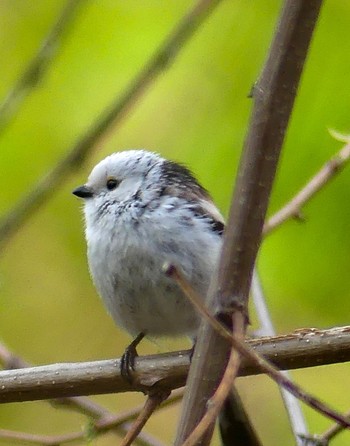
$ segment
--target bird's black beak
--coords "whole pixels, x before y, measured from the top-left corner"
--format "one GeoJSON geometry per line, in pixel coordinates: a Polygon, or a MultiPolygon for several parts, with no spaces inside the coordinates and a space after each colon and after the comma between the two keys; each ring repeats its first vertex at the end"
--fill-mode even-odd
{"type": "Polygon", "coordinates": [[[80,198],[90,198],[93,196],[93,192],[92,189],[85,185],[78,187],[72,191],[73,194],[80,198]]]}

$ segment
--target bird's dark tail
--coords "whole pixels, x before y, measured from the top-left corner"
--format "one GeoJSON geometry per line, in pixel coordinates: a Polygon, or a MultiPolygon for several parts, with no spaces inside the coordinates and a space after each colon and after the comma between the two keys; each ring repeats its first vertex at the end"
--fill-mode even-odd
{"type": "Polygon", "coordinates": [[[226,400],[221,410],[219,417],[219,427],[222,444],[224,446],[262,446],[262,445],[248,416],[244,408],[243,404],[239,395],[235,388],[233,388],[226,400]]]}

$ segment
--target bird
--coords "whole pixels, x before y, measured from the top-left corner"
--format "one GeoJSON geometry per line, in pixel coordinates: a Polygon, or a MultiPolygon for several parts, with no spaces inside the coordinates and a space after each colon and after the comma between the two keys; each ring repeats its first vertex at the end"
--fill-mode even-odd
{"type": "Polygon", "coordinates": [[[111,154],[94,167],[86,184],[75,189],[72,193],[84,200],[85,231],[89,269],[96,288],[116,324],[135,337],[142,333],[151,337],[165,337],[188,336],[194,340],[199,324],[199,318],[192,306],[177,284],[164,273],[164,264],[172,264],[181,269],[184,276],[198,294],[205,298],[221,249],[224,220],[207,191],[201,186],[187,167],[146,150],[128,150],[111,154]]]}
{"type": "MultiPolygon", "coordinates": [[[[83,200],[88,264],[93,283],[116,324],[130,334],[134,339],[126,349],[121,362],[121,372],[126,379],[131,380],[137,344],[144,338],[188,336],[195,343],[200,318],[180,287],[164,270],[165,265],[175,266],[198,295],[205,299],[218,261],[223,241],[224,219],[208,192],[197,180],[192,172],[183,164],[164,158],[156,153],[139,149],[114,152],[102,160],[93,168],[85,184],[74,189],[73,194],[83,200]]],[[[236,393],[226,401],[225,413],[229,416],[220,418],[220,430],[223,438],[227,438],[230,427],[234,426],[236,445],[255,446],[260,445],[254,430],[250,425],[239,397],[236,393]]]]}

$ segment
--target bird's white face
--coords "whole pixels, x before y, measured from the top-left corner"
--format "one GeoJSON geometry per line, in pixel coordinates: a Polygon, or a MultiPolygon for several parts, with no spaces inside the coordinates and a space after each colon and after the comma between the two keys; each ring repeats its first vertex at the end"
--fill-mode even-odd
{"type": "Polygon", "coordinates": [[[75,195],[85,199],[85,211],[86,215],[101,216],[109,207],[113,207],[117,208],[121,203],[131,202],[141,198],[140,194],[148,190],[147,187],[156,184],[156,179],[157,169],[153,168],[163,161],[158,155],[140,150],[130,150],[130,151],[115,153],[107,157],[94,167],[85,185],[78,188],[74,191],[75,195]]]}

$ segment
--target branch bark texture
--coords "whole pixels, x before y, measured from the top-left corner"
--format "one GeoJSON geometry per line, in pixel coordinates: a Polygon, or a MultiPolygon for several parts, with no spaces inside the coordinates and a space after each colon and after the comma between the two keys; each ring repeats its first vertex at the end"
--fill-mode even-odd
{"type": "MultiPolygon", "coordinates": [[[[117,393],[131,391],[149,392],[158,389],[174,389],[185,385],[190,363],[190,351],[185,351],[140,357],[135,358],[135,368],[134,381],[132,385],[127,383],[120,374],[120,359],[75,363],[64,363],[0,371],[0,403],[16,402],[108,393],[117,393]]],[[[268,337],[247,341],[253,348],[280,369],[296,369],[345,362],[350,360],[350,325],[326,330],[310,329],[304,329],[285,335],[273,337],[268,337]]],[[[262,370],[243,358],[239,371],[239,376],[260,374],[262,370]]]]}
{"type": "MultiPolygon", "coordinates": [[[[230,212],[228,226],[225,232],[223,249],[217,275],[213,279],[209,293],[209,304],[223,320],[233,320],[233,330],[237,336],[235,326],[240,326],[240,319],[247,317],[247,304],[253,268],[260,243],[264,220],[280,153],[312,35],[318,17],[322,0],[286,0],[281,15],[265,66],[253,92],[254,104],[251,121],[244,147],[230,212]]],[[[188,380],[188,384],[184,399],[184,405],[175,445],[180,446],[195,428],[206,412],[206,405],[215,391],[225,370],[231,346],[218,335],[204,320],[198,333],[198,339],[188,380]]],[[[204,446],[209,444],[213,429],[209,429],[198,445],[204,446]]]]}

